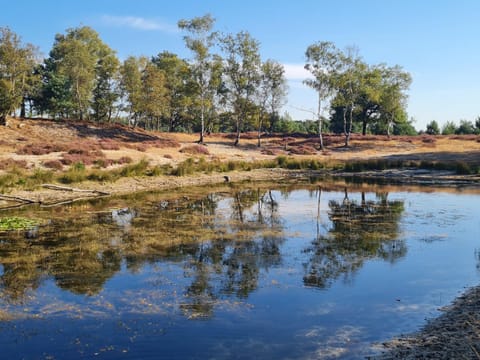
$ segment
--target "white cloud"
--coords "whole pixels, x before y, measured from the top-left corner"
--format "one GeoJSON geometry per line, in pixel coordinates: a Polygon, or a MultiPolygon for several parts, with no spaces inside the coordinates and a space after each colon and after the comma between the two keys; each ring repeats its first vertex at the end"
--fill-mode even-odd
{"type": "Polygon", "coordinates": [[[304,69],[304,65],[302,64],[283,64],[285,71],[285,77],[289,80],[303,80],[308,78],[312,78],[312,76],[310,72],[304,69]]]}
{"type": "Polygon", "coordinates": [[[122,26],[131,28],[139,30],[150,31],[159,31],[171,33],[175,33],[178,32],[178,28],[175,26],[160,20],[156,19],[148,19],[140,17],[130,16],[120,16],[104,15],[101,20],[106,24],[112,26],[122,26]]]}

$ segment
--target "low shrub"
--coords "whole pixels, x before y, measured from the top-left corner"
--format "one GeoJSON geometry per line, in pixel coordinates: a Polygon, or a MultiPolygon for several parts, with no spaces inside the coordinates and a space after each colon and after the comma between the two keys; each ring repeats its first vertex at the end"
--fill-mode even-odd
{"type": "Polygon", "coordinates": [[[28,166],[27,161],[23,160],[16,160],[9,158],[5,159],[0,160],[0,170],[4,170],[13,168],[26,169],[28,166]]]}
{"type": "Polygon", "coordinates": [[[119,175],[123,177],[143,176],[146,175],[146,171],[148,167],[149,163],[147,159],[143,159],[136,163],[127,165],[119,169],[119,175]]]}
{"type": "Polygon", "coordinates": [[[43,155],[48,154],[54,152],[58,152],[65,151],[66,147],[60,144],[27,144],[16,151],[17,154],[22,155],[43,155]]]}
{"type": "Polygon", "coordinates": [[[26,179],[25,184],[30,187],[33,187],[41,184],[50,182],[54,179],[54,175],[53,171],[49,170],[35,169],[35,170],[32,175],[28,176],[26,179]]]}
{"type": "Polygon", "coordinates": [[[120,146],[117,141],[109,139],[104,139],[99,142],[99,145],[102,150],[120,150],[120,146]]]}
{"type": "Polygon", "coordinates": [[[105,158],[101,158],[94,160],[93,163],[96,167],[101,168],[105,168],[113,164],[114,162],[113,160],[105,158]]]}
{"type": "Polygon", "coordinates": [[[102,182],[113,181],[117,178],[116,174],[112,172],[99,170],[95,169],[92,169],[85,178],[91,181],[97,181],[102,182]]]}
{"type": "Polygon", "coordinates": [[[81,182],[85,180],[86,180],[87,176],[84,163],[78,162],[73,164],[72,164],[69,170],[60,176],[58,179],[61,183],[68,184],[81,182]]]}
{"type": "Polygon", "coordinates": [[[62,170],[63,168],[63,164],[58,160],[48,160],[43,162],[42,161],[42,165],[47,168],[58,170],[62,170]]]}
{"type": "Polygon", "coordinates": [[[85,151],[84,149],[70,149],[67,153],[62,155],[61,163],[65,165],[69,165],[82,162],[85,165],[91,165],[102,160],[107,161],[104,153],[100,150],[85,151]]]}
{"type": "Polygon", "coordinates": [[[203,145],[198,144],[194,144],[194,145],[185,146],[185,147],[179,150],[182,153],[193,155],[208,155],[210,154],[207,147],[203,145]]]}
{"type": "Polygon", "coordinates": [[[132,158],[128,156],[124,156],[120,158],[115,162],[118,164],[129,164],[133,162],[132,158]]]}

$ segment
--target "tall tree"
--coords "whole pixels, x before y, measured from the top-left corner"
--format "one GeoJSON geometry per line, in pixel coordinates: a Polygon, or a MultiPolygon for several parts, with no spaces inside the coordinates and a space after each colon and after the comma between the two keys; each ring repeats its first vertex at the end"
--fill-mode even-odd
{"type": "Polygon", "coordinates": [[[339,57],[340,61],[339,68],[334,74],[334,86],[336,86],[338,99],[342,107],[343,120],[345,140],[345,146],[348,147],[353,125],[353,115],[364,79],[363,73],[365,73],[366,65],[358,55],[358,50],[353,47],[348,47],[345,52],[341,52],[339,57]]]}
{"type": "Polygon", "coordinates": [[[92,107],[95,120],[100,121],[111,121],[116,102],[117,102],[120,96],[119,91],[119,71],[120,63],[113,50],[103,44],[98,51],[98,59],[95,71],[96,75],[95,84],[93,91],[92,107]]]}
{"type": "Polygon", "coordinates": [[[267,118],[271,119],[278,118],[278,111],[283,104],[287,93],[287,88],[286,79],[284,75],[285,71],[283,65],[273,60],[268,60],[261,65],[260,84],[257,94],[257,105],[259,110],[257,128],[258,139],[257,146],[261,147],[261,134],[264,122],[267,118]]]}
{"type": "MultiPolygon", "coordinates": [[[[110,93],[110,87],[105,85],[105,77],[112,76],[114,72],[116,62],[114,53],[107,45],[103,43],[96,31],[89,27],[85,26],[66,30],[66,34],[57,34],[49,58],[45,60],[44,73],[44,83],[46,95],[55,95],[51,88],[59,86],[68,92],[61,92],[65,97],[61,102],[68,107],[64,110],[68,115],[72,115],[80,119],[88,118],[93,98],[93,91],[98,84],[97,90],[103,94],[105,89],[110,93]]],[[[57,99],[48,99],[47,104],[52,101],[55,103],[57,99]]],[[[50,110],[55,112],[59,110],[54,108],[50,110]]],[[[99,109],[100,104],[93,105],[99,109]]],[[[95,99],[99,101],[99,93],[95,99]]]]}
{"type": "Polygon", "coordinates": [[[399,66],[388,67],[382,64],[379,67],[382,73],[382,80],[380,98],[381,119],[384,119],[384,124],[386,125],[387,135],[390,136],[391,127],[394,125],[398,126],[407,122],[408,122],[406,109],[407,103],[407,96],[406,92],[409,88],[412,81],[411,75],[399,66]]]}
{"type": "Polygon", "coordinates": [[[192,107],[193,99],[192,101],[194,84],[192,83],[191,70],[187,62],[176,55],[176,54],[165,51],[152,58],[152,62],[160,69],[164,72],[166,79],[166,85],[168,92],[167,96],[169,100],[168,112],[164,115],[167,119],[169,131],[175,131],[181,128],[186,129],[190,129],[190,108],[192,107]]]}
{"type": "Polygon", "coordinates": [[[318,92],[318,109],[317,111],[318,133],[321,151],[324,149],[322,130],[323,125],[322,120],[322,102],[326,101],[333,93],[335,89],[332,77],[337,69],[339,62],[339,51],[332,42],[319,42],[308,47],[305,54],[306,58],[306,62],[305,69],[309,71],[313,76],[313,79],[306,79],[304,83],[318,92]]]}
{"type": "Polygon", "coordinates": [[[434,120],[431,121],[431,122],[427,124],[426,129],[426,133],[430,135],[439,135],[440,133],[440,129],[438,123],[434,120]]]}
{"type": "Polygon", "coordinates": [[[121,87],[123,94],[123,96],[126,100],[127,106],[125,106],[123,110],[128,112],[130,121],[134,127],[137,125],[142,113],[143,91],[143,72],[148,64],[148,59],[144,57],[137,57],[129,56],[123,63],[120,70],[121,74],[121,87]]]}
{"type": "Polygon", "coordinates": [[[236,136],[234,146],[238,145],[243,125],[251,108],[253,98],[260,82],[260,73],[261,59],[259,53],[259,42],[251,37],[248,32],[240,32],[235,35],[228,34],[221,39],[221,45],[225,53],[225,66],[224,73],[226,77],[226,85],[228,89],[228,102],[235,119],[236,136]]]}
{"type": "Polygon", "coordinates": [[[32,44],[22,44],[21,38],[15,33],[8,28],[0,28],[0,119],[4,122],[7,115],[11,114],[20,107],[22,108],[21,116],[25,116],[25,99],[32,83],[31,79],[34,75],[34,68],[36,64],[37,55],[38,51],[32,44]]]}
{"type": "Polygon", "coordinates": [[[215,20],[209,13],[201,17],[197,17],[190,20],[180,20],[178,23],[179,28],[186,31],[190,34],[184,37],[187,48],[193,52],[194,56],[194,60],[192,64],[192,74],[198,89],[198,94],[200,102],[200,111],[201,127],[199,143],[204,143],[205,123],[205,114],[208,107],[207,98],[208,80],[211,67],[211,58],[210,49],[213,45],[216,37],[216,33],[212,31],[215,20]]]}
{"type": "Polygon", "coordinates": [[[142,95],[141,109],[145,116],[145,128],[158,130],[160,129],[160,119],[167,113],[168,105],[168,91],[166,85],[166,79],[163,71],[151,62],[148,62],[143,72],[142,81],[142,95]]]}

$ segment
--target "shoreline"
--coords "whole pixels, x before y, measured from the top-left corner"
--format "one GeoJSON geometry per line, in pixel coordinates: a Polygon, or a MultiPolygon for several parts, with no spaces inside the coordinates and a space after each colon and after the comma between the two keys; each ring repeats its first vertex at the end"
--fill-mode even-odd
{"type": "Polygon", "coordinates": [[[60,184],[44,184],[34,190],[14,189],[7,195],[0,194],[0,210],[4,210],[14,207],[35,204],[50,206],[91,198],[109,196],[119,196],[137,192],[152,191],[161,191],[193,186],[207,186],[225,183],[227,177],[229,183],[238,183],[248,181],[276,181],[298,179],[319,178],[324,177],[336,180],[343,179],[353,183],[375,183],[381,185],[410,185],[461,188],[467,187],[480,188],[480,177],[476,175],[457,175],[449,171],[409,169],[392,169],[380,171],[367,171],[354,173],[323,170],[291,170],[279,168],[266,168],[247,171],[233,171],[224,173],[198,174],[186,176],[159,176],[125,177],[113,182],[101,182],[86,181],[75,184],[71,187],[60,184]]]}
{"type": "Polygon", "coordinates": [[[441,360],[458,359],[480,359],[480,285],[467,290],[449,305],[440,310],[445,312],[437,317],[430,320],[417,332],[406,335],[401,335],[382,344],[384,349],[381,355],[372,358],[377,360],[400,359],[437,359],[441,360]]]}

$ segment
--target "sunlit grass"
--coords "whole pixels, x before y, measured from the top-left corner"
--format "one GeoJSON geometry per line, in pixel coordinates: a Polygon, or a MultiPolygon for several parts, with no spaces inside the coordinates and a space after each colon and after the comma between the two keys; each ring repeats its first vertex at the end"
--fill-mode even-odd
{"type": "Polygon", "coordinates": [[[137,162],[128,163],[117,168],[109,169],[103,169],[99,167],[87,167],[81,162],[74,163],[66,171],[59,171],[38,169],[28,170],[17,166],[13,164],[4,170],[4,174],[0,176],[0,191],[5,192],[13,188],[22,188],[30,190],[45,183],[55,182],[65,184],[72,184],[79,183],[89,180],[103,183],[108,182],[114,182],[122,178],[151,176],[191,176],[198,174],[222,173],[236,171],[251,171],[257,169],[264,169],[277,168],[291,170],[318,171],[331,171],[338,170],[350,172],[379,171],[389,169],[406,169],[447,170],[459,175],[472,175],[479,174],[480,170],[478,165],[462,161],[426,161],[394,159],[376,159],[348,161],[343,162],[322,157],[298,157],[282,155],[273,159],[252,161],[238,160],[231,160],[223,162],[217,159],[207,159],[203,157],[190,157],[174,166],[170,164],[164,165],[153,165],[145,158],[137,162]]]}

